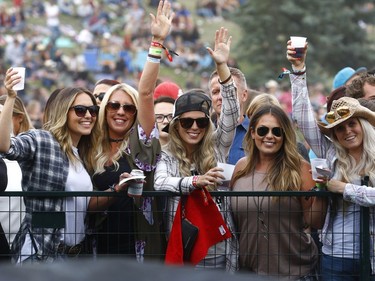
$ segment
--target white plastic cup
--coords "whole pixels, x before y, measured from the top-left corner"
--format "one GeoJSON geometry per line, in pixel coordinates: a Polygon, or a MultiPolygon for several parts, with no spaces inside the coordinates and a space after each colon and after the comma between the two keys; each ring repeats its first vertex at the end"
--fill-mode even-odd
{"type": "Polygon", "coordinates": [[[305,45],[307,39],[306,37],[294,36],[290,36],[291,43],[291,47],[294,47],[296,52],[297,53],[293,55],[293,57],[300,58],[303,56],[305,45]]]}
{"type": "Polygon", "coordinates": [[[320,158],[315,158],[310,160],[311,164],[312,176],[313,180],[318,180],[318,176],[322,176],[316,171],[316,167],[318,167],[322,169],[328,169],[328,164],[326,159],[320,158]]]}
{"type": "MultiPolygon", "coordinates": [[[[129,182],[128,192],[128,196],[133,197],[140,197],[142,196],[144,180],[143,179],[140,179],[136,180],[129,182]]],[[[144,176],[144,174],[142,170],[137,169],[133,169],[130,174],[133,176],[144,176]]]]}
{"type": "Polygon", "coordinates": [[[218,190],[227,190],[228,187],[229,189],[230,180],[231,180],[235,165],[224,163],[219,163],[218,161],[217,166],[223,169],[225,171],[221,172],[225,178],[222,182],[224,183],[222,185],[218,187],[218,190]]]}
{"type": "Polygon", "coordinates": [[[25,67],[13,67],[13,70],[17,71],[18,73],[17,75],[21,76],[21,80],[20,82],[13,86],[13,90],[18,91],[19,91],[24,89],[25,81],[25,67]]]}
{"type": "Polygon", "coordinates": [[[224,171],[222,172],[223,176],[224,174],[225,180],[231,180],[231,179],[234,169],[235,166],[230,164],[224,163],[217,163],[217,166],[223,169],[224,171]]]}

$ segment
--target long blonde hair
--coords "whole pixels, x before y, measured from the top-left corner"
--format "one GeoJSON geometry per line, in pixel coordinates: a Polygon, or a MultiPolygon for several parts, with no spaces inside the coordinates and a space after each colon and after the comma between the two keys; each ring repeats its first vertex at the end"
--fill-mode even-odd
{"type": "Polygon", "coordinates": [[[247,162],[245,167],[234,175],[232,185],[234,184],[236,180],[242,177],[255,172],[255,168],[260,161],[260,152],[251,134],[255,129],[261,117],[267,114],[273,115],[279,122],[283,132],[283,144],[279,151],[275,154],[273,163],[269,168],[265,180],[269,186],[270,190],[277,191],[287,191],[300,190],[302,185],[301,170],[301,162],[302,160],[297,148],[296,135],[291,121],[281,107],[276,105],[265,104],[261,106],[252,114],[248,131],[245,137],[245,149],[247,162]]]}
{"type": "MultiPolygon", "coordinates": [[[[115,166],[115,170],[119,168],[119,164],[118,161],[122,155],[127,154],[126,149],[128,145],[129,137],[130,132],[134,124],[132,126],[129,131],[127,131],[121,144],[117,152],[112,156],[111,149],[111,144],[109,140],[109,127],[106,118],[106,106],[110,98],[114,92],[120,90],[126,95],[130,96],[138,111],[139,102],[138,104],[138,91],[129,85],[123,83],[115,85],[108,89],[100,105],[99,118],[98,122],[101,133],[99,139],[99,145],[97,149],[96,161],[95,166],[95,174],[99,174],[105,172],[105,166],[110,162],[115,166]]],[[[137,115],[134,116],[134,122],[136,121],[137,115]]]]}
{"type": "MultiPolygon", "coordinates": [[[[24,104],[21,99],[20,97],[16,96],[16,97],[13,109],[13,115],[22,115],[23,117],[22,122],[21,120],[19,131],[16,133],[18,134],[22,133],[34,128],[31,121],[24,104]]],[[[4,105],[5,101],[7,97],[6,95],[2,95],[4,96],[0,96],[0,104],[4,105]]]]}
{"type": "Polygon", "coordinates": [[[358,164],[355,160],[350,154],[349,156],[346,149],[341,146],[333,132],[332,136],[332,140],[336,148],[337,164],[336,166],[338,171],[339,179],[345,182],[353,182],[354,179],[365,175],[369,176],[372,186],[375,184],[375,158],[373,153],[375,150],[375,132],[373,126],[366,120],[362,118],[358,118],[363,132],[363,150],[361,158],[358,164]]]}
{"type": "MultiPolygon", "coordinates": [[[[72,163],[76,163],[80,161],[74,154],[72,148],[73,144],[70,135],[68,125],[68,113],[72,105],[78,94],[85,93],[90,97],[94,105],[96,105],[96,99],[89,90],[82,88],[76,88],[68,87],[60,90],[58,94],[53,97],[53,101],[49,102],[47,100],[46,111],[50,113],[48,114],[49,120],[44,126],[46,130],[50,131],[59,143],[62,149],[72,163]]],[[[80,157],[86,168],[91,173],[93,170],[95,159],[95,152],[99,135],[98,125],[96,121],[95,124],[91,132],[91,134],[82,136],[77,146],[80,157]]]]}
{"type": "MultiPolygon", "coordinates": [[[[217,165],[217,161],[215,157],[215,144],[213,138],[213,123],[210,121],[208,126],[202,139],[198,146],[197,150],[194,151],[191,157],[192,162],[190,162],[186,149],[182,140],[178,132],[178,118],[174,118],[170,124],[169,135],[170,139],[165,148],[172,153],[173,156],[178,160],[180,173],[181,177],[186,177],[191,176],[191,167],[193,163],[196,170],[201,176],[217,165]]],[[[214,190],[214,187],[210,186],[206,189],[210,190],[214,190]]]]}

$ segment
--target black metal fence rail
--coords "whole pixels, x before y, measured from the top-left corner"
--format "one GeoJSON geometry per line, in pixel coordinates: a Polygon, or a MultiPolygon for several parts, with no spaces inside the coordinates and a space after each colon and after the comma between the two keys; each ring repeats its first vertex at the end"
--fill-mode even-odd
{"type": "MultiPolygon", "coordinates": [[[[45,192],[41,191],[33,192],[16,192],[12,191],[8,192],[4,192],[0,193],[0,197],[12,198],[12,200],[21,200],[21,197],[52,198],[57,197],[61,197],[65,198],[70,197],[84,197],[88,198],[99,197],[104,197],[108,198],[113,197],[124,197],[126,193],[104,192],[97,191],[89,192],[45,192]]],[[[360,270],[360,280],[370,280],[371,270],[370,255],[370,251],[375,251],[370,248],[370,240],[369,223],[370,219],[368,209],[362,207],[360,212],[361,218],[360,231],[361,235],[360,237],[361,241],[360,254],[361,265],[360,270]]],[[[307,198],[312,197],[321,197],[332,198],[333,194],[326,191],[310,191],[306,192],[300,191],[276,192],[272,191],[261,191],[263,192],[253,191],[240,192],[232,191],[216,191],[210,193],[214,197],[224,196],[231,197],[273,197],[271,198],[280,197],[303,197],[307,198]]],[[[142,196],[146,197],[167,198],[172,196],[176,196],[176,194],[165,191],[145,191],[142,196]]],[[[48,219],[49,214],[42,215],[32,223],[43,225],[43,221],[48,219]]],[[[53,223],[54,217],[50,223],[53,223]]]]}

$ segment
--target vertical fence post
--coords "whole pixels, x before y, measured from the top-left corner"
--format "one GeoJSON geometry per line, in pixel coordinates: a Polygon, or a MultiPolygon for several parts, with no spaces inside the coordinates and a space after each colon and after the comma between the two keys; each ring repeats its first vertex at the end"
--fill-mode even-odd
{"type": "Polygon", "coordinates": [[[361,236],[360,234],[361,254],[361,265],[360,280],[370,280],[371,269],[370,264],[370,243],[369,222],[370,218],[369,213],[369,208],[367,207],[361,207],[360,210],[360,230],[361,236]]]}
{"type": "MultiPolygon", "coordinates": [[[[369,207],[360,207],[360,252],[361,254],[360,259],[361,263],[360,268],[361,269],[360,274],[360,280],[370,280],[371,269],[370,262],[370,233],[369,220],[370,222],[369,207]]],[[[369,180],[369,176],[365,176],[361,181],[361,185],[365,185],[368,186],[369,180]]]]}

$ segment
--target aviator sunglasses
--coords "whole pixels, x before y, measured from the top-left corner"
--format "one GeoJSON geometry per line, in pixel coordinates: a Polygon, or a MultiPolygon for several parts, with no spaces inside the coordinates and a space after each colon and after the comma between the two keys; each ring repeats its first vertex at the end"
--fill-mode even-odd
{"type": "Polygon", "coordinates": [[[107,110],[112,112],[117,111],[122,107],[123,111],[127,113],[133,115],[137,112],[137,109],[135,105],[129,104],[121,104],[118,102],[108,102],[106,106],[107,110]]]}
{"type": "Polygon", "coordinates": [[[96,117],[98,114],[99,110],[99,106],[95,105],[90,106],[76,105],[77,106],[72,106],[69,110],[74,109],[76,116],[81,117],[85,117],[87,112],[88,110],[91,116],[92,117],[96,117]]]}
{"type": "Polygon", "coordinates": [[[333,111],[331,111],[327,113],[325,118],[328,123],[330,124],[342,118],[346,118],[346,117],[350,116],[351,113],[349,107],[345,106],[340,106],[342,107],[339,107],[333,111]]]}
{"type": "Polygon", "coordinates": [[[206,128],[209,124],[210,121],[209,118],[205,117],[200,117],[202,118],[195,118],[197,119],[189,118],[180,118],[178,119],[182,128],[187,129],[191,128],[195,121],[198,127],[198,128],[202,129],[206,128]]]}
{"type": "Polygon", "coordinates": [[[256,129],[258,136],[262,137],[266,136],[269,132],[271,130],[272,134],[276,137],[281,137],[283,133],[283,131],[281,127],[274,127],[271,129],[270,128],[265,126],[261,126],[256,129]]]}
{"type": "Polygon", "coordinates": [[[95,94],[94,97],[98,99],[100,100],[98,101],[102,101],[104,97],[105,93],[106,92],[100,92],[99,94],[95,94]]]}

